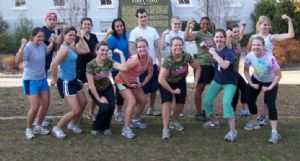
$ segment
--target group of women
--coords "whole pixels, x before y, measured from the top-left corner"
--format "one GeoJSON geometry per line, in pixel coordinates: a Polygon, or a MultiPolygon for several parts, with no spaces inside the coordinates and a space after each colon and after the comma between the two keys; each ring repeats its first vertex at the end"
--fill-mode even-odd
{"type": "MultiPolygon", "coordinates": [[[[48,47],[44,43],[44,34],[41,28],[34,28],[29,43],[22,39],[22,45],[16,56],[16,62],[24,62],[23,85],[23,90],[30,103],[30,108],[27,118],[27,127],[25,131],[26,139],[32,139],[35,134],[48,134],[49,130],[41,126],[49,105],[49,89],[44,68],[46,55],[51,50],[59,45],[58,53],[51,64],[51,70],[52,78],[50,84],[56,84],[61,97],[65,99],[70,109],[58,122],[53,128],[51,133],[58,138],[63,139],[66,135],[62,129],[67,124],[67,129],[75,133],[83,133],[78,122],[87,104],[87,100],[83,89],[83,83],[88,82],[89,94],[92,98],[91,109],[95,117],[92,127],[91,134],[96,135],[101,131],[106,135],[111,135],[110,124],[117,103],[117,118],[123,121],[122,106],[126,102],[124,125],[120,133],[129,140],[136,136],[131,127],[147,128],[147,124],[142,122],[141,115],[147,100],[142,88],[152,78],[152,60],[148,53],[148,41],[141,37],[136,42],[136,54],[129,56],[128,45],[128,35],[126,31],[125,22],[119,18],[113,20],[111,30],[104,37],[100,43],[91,32],[92,20],[88,18],[82,18],[80,33],[73,27],[65,28],[60,39],[54,35],[50,37],[48,47]],[[112,71],[116,92],[114,93],[112,83],[109,78],[110,71],[112,71]],[[146,71],[148,73],[144,80],[140,83],[138,76],[146,71]],[[37,125],[33,127],[33,121],[37,115],[37,125]],[[95,105],[98,105],[98,113],[94,114],[95,105]],[[110,49],[112,53],[112,59],[108,57],[110,49]],[[58,77],[58,65],[61,70],[58,77]]],[[[248,105],[252,120],[245,125],[244,130],[251,130],[260,128],[257,113],[256,100],[260,91],[265,92],[264,102],[269,112],[269,117],[272,129],[271,136],[268,142],[277,143],[281,138],[277,130],[277,112],[275,104],[279,81],[281,77],[280,68],[275,58],[272,54],[273,42],[285,40],[294,36],[291,18],[283,14],[283,19],[288,20],[289,30],[287,34],[270,34],[271,21],[265,16],[261,16],[257,23],[257,34],[250,38],[248,46],[250,50],[245,59],[244,72],[248,85],[238,71],[238,67],[241,50],[240,39],[241,41],[246,23],[242,23],[241,28],[236,24],[230,27],[227,33],[222,29],[216,29],[214,35],[208,31],[211,23],[209,17],[203,17],[200,21],[200,30],[195,33],[191,32],[195,19],[189,19],[185,31],[180,31],[181,21],[179,17],[171,18],[172,31],[166,30],[162,35],[162,48],[170,48],[170,53],[164,60],[159,73],[159,90],[161,94],[163,128],[161,138],[166,141],[171,137],[169,128],[181,131],[185,129],[177,120],[183,109],[186,100],[187,92],[186,78],[188,74],[189,64],[194,70],[194,82],[191,86],[195,91],[195,106],[197,111],[196,118],[206,120],[202,128],[219,128],[220,124],[216,115],[213,105],[214,98],[223,90],[223,118],[227,120],[230,128],[224,139],[228,141],[237,141],[237,131],[235,125],[235,111],[240,91],[241,91],[242,115],[248,115],[246,104],[248,105]],[[185,52],[184,41],[195,41],[198,51],[194,56],[185,52]],[[209,85],[202,104],[202,94],[207,84],[209,85]],[[249,71],[250,65],[255,70],[251,77],[249,71]],[[173,97],[176,105],[172,108],[173,97]],[[201,111],[203,103],[205,112],[201,111]]],[[[265,117],[267,112],[262,112],[260,116],[265,117]]]]}

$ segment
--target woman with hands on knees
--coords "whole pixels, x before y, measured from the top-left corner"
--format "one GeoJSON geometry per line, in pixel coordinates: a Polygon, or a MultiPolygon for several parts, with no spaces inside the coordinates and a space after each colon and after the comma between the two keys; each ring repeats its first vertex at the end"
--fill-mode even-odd
{"type": "Polygon", "coordinates": [[[256,103],[258,95],[259,95],[260,91],[264,91],[264,101],[268,107],[269,115],[270,122],[272,130],[270,139],[268,141],[271,143],[276,144],[281,138],[277,130],[277,118],[278,116],[276,106],[276,100],[278,88],[278,83],[281,78],[281,73],[280,68],[274,56],[265,51],[265,43],[263,37],[257,37],[252,40],[252,49],[250,53],[246,56],[244,64],[244,73],[246,78],[248,82],[247,91],[247,102],[251,115],[252,120],[247,123],[244,127],[244,129],[249,131],[255,129],[259,129],[260,127],[258,123],[257,116],[256,116],[258,112],[256,103]],[[253,75],[251,77],[249,71],[250,66],[253,67],[254,71],[253,75]]]}
{"type": "Polygon", "coordinates": [[[214,38],[214,42],[217,48],[210,47],[209,52],[213,57],[214,62],[215,75],[214,79],[211,84],[210,84],[204,97],[204,104],[206,115],[209,120],[203,124],[203,128],[219,128],[220,126],[218,119],[214,112],[214,108],[213,106],[214,100],[221,91],[222,89],[224,92],[222,103],[223,107],[223,118],[227,120],[230,128],[230,131],[225,135],[224,140],[232,142],[237,140],[237,133],[235,125],[235,116],[232,105],[232,100],[236,91],[237,82],[237,78],[235,68],[235,58],[232,50],[226,47],[225,43],[226,39],[226,32],[222,29],[217,29],[214,38]]]}
{"type": "Polygon", "coordinates": [[[142,121],[141,115],[147,102],[146,95],[145,95],[142,87],[147,83],[148,83],[151,78],[153,74],[152,58],[150,56],[148,52],[148,43],[146,39],[142,38],[138,38],[136,42],[137,50],[137,54],[132,55],[127,62],[127,71],[120,71],[115,78],[115,83],[116,83],[121,95],[127,103],[127,106],[125,111],[125,115],[124,126],[122,129],[121,134],[125,137],[129,139],[134,139],[135,135],[130,127],[136,127],[142,129],[147,128],[147,124],[142,121]],[[147,69],[148,73],[143,82],[139,82],[138,76],[145,72],[147,69]],[[135,112],[134,117],[131,121],[131,114],[135,106],[135,112]]]}
{"type": "Polygon", "coordinates": [[[189,64],[194,68],[195,72],[194,82],[191,87],[193,90],[197,85],[200,74],[201,69],[198,63],[195,62],[193,57],[188,54],[184,54],[183,49],[183,40],[179,37],[175,37],[170,40],[171,53],[164,60],[163,65],[160,71],[158,81],[160,85],[159,88],[161,94],[162,106],[163,128],[161,139],[165,140],[170,139],[170,135],[169,128],[174,130],[181,131],[185,128],[177,121],[178,115],[182,112],[185,102],[187,93],[186,78],[188,74],[188,66],[189,64]],[[170,113],[172,102],[173,97],[175,97],[176,104],[175,105],[174,110],[171,117],[171,122],[170,119],[170,113]]]}
{"type": "Polygon", "coordinates": [[[96,135],[98,134],[100,130],[103,131],[104,135],[110,135],[111,133],[110,127],[112,116],[114,112],[115,106],[115,97],[112,84],[109,78],[109,73],[112,67],[120,71],[127,71],[126,61],[123,53],[120,49],[115,49],[112,54],[119,54],[121,61],[121,63],[116,62],[108,58],[108,52],[109,48],[107,42],[100,42],[96,47],[96,58],[91,61],[87,64],[86,70],[86,74],[89,88],[89,93],[92,99],[96,104],[99,108],[95,121],[93,122],[91,134],[96,135]]]}
{"type": "MultiPolygon", "coordinates": [[[[76,66],[77,54],[86,54],[90,52],[89,48],[83,38],[84,33],[80,34],[79,42],[75,44],[76,35],[77,31],[74,27],[66,27],[63,32],[63,44],[61,45],[57,55],[52,62],[51,67],[52,75],[51,86],[56,84],[60,95],[64,99],[65,99],[71,111],[65,114],[59,121],[56,126],[54,126],[52,130],[52,134],[57,138],[62,139],[66,136],[62,129],[68,123],[67,129],[73,132],[78,134],[82,133],[82,131],[78,124],[78,120],[82,114],[83,111],[87,103],[86,97],[83,90],[81,83],[77,79],[76,70],[76,66]],[[60,65],[60,73],[59,77],[57,76],[58,72],[58,65],[60,65]]],[[[85,32],[82,29],[81,32],[85,32]]]]}

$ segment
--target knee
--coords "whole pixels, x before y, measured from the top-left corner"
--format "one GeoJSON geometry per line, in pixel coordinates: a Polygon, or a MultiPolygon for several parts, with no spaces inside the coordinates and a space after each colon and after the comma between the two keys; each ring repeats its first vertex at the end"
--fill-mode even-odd
{"type": "Polygon", "coordinates": [[[127,100],[127,103],[130,108],[131,107],[135,106],[136,104],[136,100],[137,99],[133,98],[129,100],[127,100]]]}
{"type": "Polygon", "coordinates": [[[223,102],[223,108],[229,108],[227,109],[232,108],[232,102],[228,100],[224,101],[223,102]]]}

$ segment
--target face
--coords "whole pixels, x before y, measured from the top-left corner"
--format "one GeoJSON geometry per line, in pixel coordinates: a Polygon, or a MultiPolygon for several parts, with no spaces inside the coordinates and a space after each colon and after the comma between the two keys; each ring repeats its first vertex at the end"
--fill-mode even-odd
{"type": "Polygon", "coordinates": [[[51,15],[47,17],[46,20],[46,26],[50,29],[54,29],[57,23],[57,19],[54,14],[49,14],[51,15]]]}
{"type": "Polygon", "coordinates": [[[88,20],[84,20],[86,21],[83,21],[81,25],[81,29],[86,31],[89,32],[91,31],[92,26],[92,22],[88,20]]]}
{"type": "Polygon", "coordinates": [[[32,41],[34,44],[38,44],[39,45],[43,43],[44,41],[44,33],[40,31],[41,32],[38,32],[33,38],[32,36],[32,41]]]}
{"type": "Polygon", "coordinates": [[[180,40],[173,40],[171,47],[172,54],[174,55],[178,55],[182,54],[183,44],[184,43],[180,40]]]}
{"type": "Polygon", "coordinates": [[[226,41],[224,34],[221,32],[216,32],[214,37],[214,41],[217,47],[221,47],[225,45],[225,39],[226,41]]]}
{"type": "Polygon", "coordinates": [[[177,19],[174,19],[172,23],[171,22],[172,31],[178,32],[180,30],[181,26],[181,21],[177,19]]]}
{"type": "Polygon", "coordinates": [[[137,16],[138,22],[138,24],[141,26],[146,26],[147,24],[147,17],[148,19],[147,14],[146,12],[142,13],[138,13],[138,18],[137,16]]]}
{"type": "Polygon", "coordinates": [[[115,31],[116,31],[118,35],[119,35],[123,34],[124,30],[124,26],[122,22],[120,21],[116,21],[114,24],[115,31]]]}
{"type": "Polygon", "coordinates": [[[103,60],[107,58],[109,49],[108,46],[104,45],[101,45],[100,47],[96,52],[98,58],[103,59],[103,60]]]}
{"type": "Polygon", "coordinates": [[[261,40],[255,39],[252,41],[252,49],[251,47],[252,52],[255,52],[253,53],[258,54],[263,53],[264,50],[264,46],[261,40]]]}
{"type": "Polygon", "coordinates": [[[72,30],[68,32],[64,37],[64,41],[68,43],[69,44],[71,44],[75,41],[76,37],[76,32],[72,30]]]}
{"type": "Polygon", "coordinates": [[[232,37],[237,38],[239,35],[239,27],[236,27],[232,29],[232,37]]]}
{"type": "Polygon", "coordinates": [[[140,56],[144,56],[148,54],[148,47],[146,43],[142,41],[140,42],[138,42],[137,45],[137,51],[140,56]]]}
{"type": "Polygon", "coordinates": [[[269,21],[265,21],[261,24],[260,25],[260,31],[262,31],[264,33],[269,33],[269,32],[271,28],[271,23],[269,21]]]}
{"type": "Polygon", "coordinates": [[[209,28],[210,24],[210,22],[208,20],[204,19],[203,19],[200,24],[200,27],[202,31],[207,32],[209,28]]]}

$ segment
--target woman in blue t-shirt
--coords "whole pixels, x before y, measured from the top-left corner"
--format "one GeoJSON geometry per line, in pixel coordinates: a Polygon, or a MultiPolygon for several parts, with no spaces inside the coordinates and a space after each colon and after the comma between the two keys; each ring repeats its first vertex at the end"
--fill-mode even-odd
{"type": "Polygon", "coordinates": [[[214,36],[214,41],[216,48],[210,47],[209,52],[213,57],[213,63],[215,72],[215,76],[213,80],[209,86],[206,93],[204,97],[204,105],[206,113],[207,118],[210,120],[203,124],[203,128],[219,128],[220,126],[219,122],[214,112],[213,101],[221,91],[223,89],[224,93],[223,100],[223,118],[228,120],[228,123],[230,127],[230,131],[226,134],[224,139],[227,141],[236,141],[237,137],[237,132],[235,126],[235,115],[231,103],[236,90],[237,82],[237,78],[235,68],[235,58],[232,50],[226,47],[225,43],[226,41],[226,32],[222,29],[217,29],[214,36]]]}

